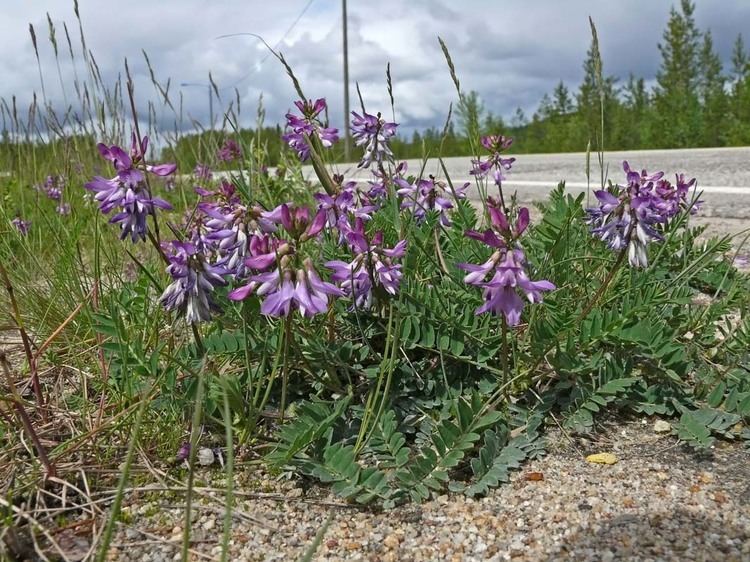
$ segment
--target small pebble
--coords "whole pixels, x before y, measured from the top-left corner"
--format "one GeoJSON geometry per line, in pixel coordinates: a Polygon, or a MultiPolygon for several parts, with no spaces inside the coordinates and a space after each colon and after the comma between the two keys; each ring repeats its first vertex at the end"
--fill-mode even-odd
{"type": "Polygon", "coordinates": [[[203,466],[208,466],[213,464],[215,460],[215,455],[212,449],[208,448],[201,448],[198,452],[197,457],[198,463],[203,466]]]}

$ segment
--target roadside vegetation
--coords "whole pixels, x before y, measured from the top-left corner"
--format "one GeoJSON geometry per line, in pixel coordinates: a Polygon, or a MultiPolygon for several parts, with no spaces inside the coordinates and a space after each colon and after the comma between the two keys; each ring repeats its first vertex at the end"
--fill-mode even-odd
{"type": "MultiPolygon", "coordinates": [[[[590,200],[554,185],[535,222],[503,186],[518,142],[469,118],[461,123],[472,153],[472,184],[456,185],[444,173],[442,143],[451,137],[450,109],[431,163],[414,170],[401,163],[393,95],[389,108],[356,107],[350,125],[360,166],[372,172],[368,182],[356,183],[333,172],[341,133],[326,122],[326,101],[305,90],[281,54],[273,53],[299,96],[273,143],[265,133],[238,133],[239,104],[227,108],[220,128],[204,133],[183,158],[179,125],[174,132],[155,130],[152,110],[138,115],[139,95],[126,64],[122,81],[104,84],[92,55],[82,48],[84,73],[74,83],[75,108],[60,116],[41,100],[26,113],[4,103],[9,139],[3,149],[0,219],[0,325],[4,329],[0,360],[0,453],[2,537],[7,552],[20,558],[28,551],[65,559],[56,537],[62,527],[91,533],[90,557],[104,561],[129,490],[157,476],[181,483],[185,509],[182,557],[190,556],[193,497],[199,464],[226,473],[223,558],[232,535],[233,472],[257,470],[322,483],[347,501],[383,509],[448,492],[478,497],[503,484],[525,461],[545,454],[545,429],[555,426],[567,434],[591,433],[604,416],[657,416],[672,420],[673,433],[688,447],[705,450],[719,440],[750,441],[750,318],[747,313],[750,279],[734,267],[745,236],[706,239],[690,220],[700,209],[700,186],[687,170],[645,171],[631,161],[605,182],[601,152],[589,151],[590,200]],[[308,183],[301,175],[301,164],[312,164],[318,180],[308,183]]],[[[603,75],[596,31],[592,22],[592,96],[599,101],[597,127],[586,142],[601,150],[607,132],[609,80],[603,75]]],[[[463,91],[447,45],[440,40],[459,108],[471,107],[471,95],[463,91]]],[[[180,113],[155,74],[151,77],[165,109],[180,113]]],[[[67,30],[62,44],[50,22],[50,41],[77,57],[67,30]]],[[[385,72],[385,86],[392,95],[391,73],[385,72]]],[[[261,106],[256,131],[264,131],[261,106]]]]}

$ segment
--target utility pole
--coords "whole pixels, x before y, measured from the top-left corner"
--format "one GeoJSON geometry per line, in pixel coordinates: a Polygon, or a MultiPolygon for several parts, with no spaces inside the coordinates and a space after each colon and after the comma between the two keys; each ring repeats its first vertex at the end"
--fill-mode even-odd
{"type": "Polygon", "coordinates": [[[348,43],[347,20],[347,0],[342,0],[343,22],[343,56],[344,96],[344,110],[345,146],[345,158],[348,163],[350,161],[351,141],[351,137],[349,125],[350,112],[349,103],[349,81],[348,58],[348,43]]]}

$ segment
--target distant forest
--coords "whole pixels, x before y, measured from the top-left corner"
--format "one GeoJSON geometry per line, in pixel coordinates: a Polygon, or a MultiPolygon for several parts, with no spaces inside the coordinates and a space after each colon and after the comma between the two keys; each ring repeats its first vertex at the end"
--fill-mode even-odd
{"type": "MultiPolygon", "coordinates": [[[[509,123],[485,106],[476,92],[468,92],[457,106],[444,138],[442,127],[413,133],[411,138],[397,137],[391,144],[398,158],[419,158],[426,154],[449,156],[472,154],[468,131],[476,131],[482,134],[503,134],[515,137],[513,151],[531,153],[585,151],[588,145],[595,151],[602,145],[601,97],[604,109],[603,146],[608,150],[663,148],[739,146],[750,144],[750,57],[740,33],[734,44],[730,68],[725,68],[715,49],[711,32],[698,29],[694,16],[695,4],[689,0],[681,0],[679,8],[672,7],[669,20],[658,45],[661,61],[654,88],[647,88],[644,78],[631,75],[624,80],[604,74],[600,84],[594,40],[583,64],[584,80],[574,91],[561,81],[550,93],[544,95],[530,119],[519,107],[509,123]]],[[[175,148],[181,161],[190,161],[206,147],[217,143],[217,131],[183,137],[175,148]]],[[[244,130],[239,133],[244,141],[256,139],[267,146],[271,164],[275,164],[282,146],[281,127],[263,127],[260,131],[244,130]]],[[[343,157],[342,147],[332,155],[337,161],[343,157]]]]}

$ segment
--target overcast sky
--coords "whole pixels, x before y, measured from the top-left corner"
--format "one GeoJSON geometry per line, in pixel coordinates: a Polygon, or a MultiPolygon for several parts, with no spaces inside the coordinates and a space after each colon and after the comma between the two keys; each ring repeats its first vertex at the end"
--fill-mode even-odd
{"type": "MultiPolygon", "coordinates": [[[[657,46],[669,15],[671,0],[486,0],[383,0],[375,1],[349,0],[349,48],[352,106],[357,107],[354,81],[359,81],[368,110],[389,110],[385,79],[386,63],[391,63],[398,122],[408,129],[442,124],[455,93],[437,41],[439,34],[450,48],[464,90],[477,90],[488,109],[509,119],[519,105],[530,115],[543,95],[561,79],[573,90],[582,78],[582,63],[590,42],[588,15],[597,23],[606,73],[625,79],[630,72],[652,80],[660,63],[657,46]]],[[[93,52],[106,82],[114,83],[126,56],[136,77],[138,102],[155,97],[140,50],[147,51],[160,81],[171,77],[173,94],[181,82],[206,82],[209,70],[221,89],[225,104],[233,97],[232,86],[240,90],[244,125],[253,122],[258,96],[263,93],[268,122],[280,121],[296,95],[282,67],[256,38],[247,36],[219,39],[222,34],[255,33],[282,51],[294,69],[307,96],[328,98],[333,126],[341,126],[343,101],[341,1],[337,0],[131,0],[120,4],[95,0],[80,0],[80,12],[89,49],[93,52]]],[[[48,40],[47,11],[56,25],[61,52],[61,73],[72,96],[73,72],[61,23],[66,21],[82,74],[78,26],[74,16],[72,0],[3,0],[0,24],[0,96],[28,104],[33,90],[41,91],[28,28],[30,22],[36,29],[47,95],[62,106],[62,98],[51,45],[48,40]]],[[[711,29],[719,53],[728,68],[733,41],[740,31],[750,29],[750,0],[697,0],[696,18],[700,29],[711,29]]],[[[208,104],[205,88],[183,88],[186,113],[207,122],[208,104]]]]}

